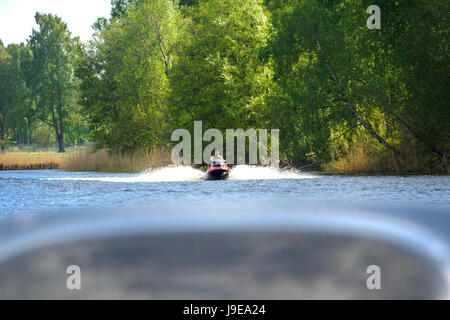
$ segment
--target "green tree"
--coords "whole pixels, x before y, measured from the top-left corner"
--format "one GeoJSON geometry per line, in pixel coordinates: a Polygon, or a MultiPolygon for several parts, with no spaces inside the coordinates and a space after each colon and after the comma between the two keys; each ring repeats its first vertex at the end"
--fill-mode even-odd
{"type": "Polygon", "coordinates": [[[306,136],[305,140],[310,150],[318,155],[319,159],[328,160],[330,155],[330,147],[335,136],[344,134],[358,125],[362,126],[368,134],[394,154],[399,154],[396,148],[380,135],[370,120],[374,106],[361,94],[367,84],[363,81],[370,77],[370,69],[368,73],[369,77],[364,78],[366,57],[360,55],[356,42],[361,33],[369,32],[365,25],[363,6],[356,1],[287,1],[272,0],[268,5],[272,13],[274,26],[277,31],[272,38],[267,50],[276,63],[275,77],[299,111],[300,128],[306,136]],[[354,9],[359,8],[361,15],[354,9]]]}
{"type": "Polygon", "coordinates": [[[7,90],[8,84],[7,75],[11,61],[11,58],[7,52],[4,46],[2,41],[0,39],[0,146],[1,150],[4,150],[6,143],[5,135],[6,125],[5,123],[6,119],[7,106],[8,96],[7,98],[8,88],[7,90]]]}
{"type": "Polygon", "coordinates": [[[0,102],[0,115],[0,138],[5,146],[6,140],[15,138],[20,143],[29,142],[30,133],[30,129],[33,125],[34,119],[34,111],[30,99],[30,93],[26,85],[26,79],[24,67],[31,58],[31,54],[29,48],[23,44],[11,44],[5,49],[0,49],[0,57],[0,69],[2,69],[0,73],[0,102]]]}
{"type": "Polygon", "coordinates": [[[120,18],[124,15],[125,15],[127,11],[132,5],[136,5],[140,6],[145,0],[111,0],[111,18],[113,19],[120,18]]]}
{"type": "MultiPolygon", "coordinates": [[[[385,150],[404,160],[413,153],[425,154],[430,151],[444,159],[448,151],[448,117],[441,116],[448,113],[448,95],[446,75],[448,71],[448,46],[445,38],[448,33],[448,27],[445,17],[449,4],[444,1],[429,2],[421,0],[409,1],[378,1],[382,14],[382,30],[371,30],[366,27],[368,1],[357,0],[335,1],[294,1],[267,0],[267,5],[272,17],[274,31],[263,55],[266,59],[273,59],[275,66],[275,79],[281,90],[280,96],[298,120],[298,135],[302,139],[305,152],[311,152],[318,159],[328,161],[339,146],[351,147],[351,142],[356,138],[385,150]],[[417,148],[411,150],[411,144],[417,148]]],[[[268,101],[278,101],[272,97],[268,101]]]]}
{"type": "Polygon", "coordinates": [[[98,147],[105,147],[115,151],[134,151],[141,148],[148,149],[163,145],[167,139],[168,125],[167,97],[169,89],[167,77],[174,60],[173,44],[179,33],[177,23],[179,18],[177,8],[172,0],[156,0],[129,6],[127,14],[120,19],[113,19],[99,27],[93,41],[84,49],[83,56],[77,68],[77,75],[82,81],[80,102],[89,120],[91,130],[98,147]]]}
{"type": "MultiPolygon", "coordinates": [[[[402,128],[402,138],[406,141],[411,140],[416,152],[427,155],[431,153],[441,159],[445,167],[449,157],[450,136],[448,129],[450,125],[448,102],[450,98],[448,87],[448,76],[450,69],[448,62],[449,51],[448,44],[448,36],[449,32],[448,15],[450,8],[450,2],[441,0],[433,1],[420,0],[391,2],[386,0],[379,3],[383,13],[383,22],[386,27],[383,33],[376,37],[372,34],[367,40],[371,42],[373,47],[384,53],[384,58],[396,73],[391,76],[390,82],[399,83],[395,91],[386,88],[374,90],[374,94],[385,107],[384,109],[402,128]]],[[[386,67],[382,74],[389,74],[386,67]]]]}
{"type": "Polygon", "coordinates": [[[262,2],[258,0],[212,0],[200,2],[198,6],[185,8],[185,18],[182,36],[177,44],[177,60],[169,76],[171,91],[171,109],[175,126],[192,127],[193,120],[202,120],[205,128],[213,127],[218,129],[235,128],[258,128],[258,120],[261,116],[264,97],[267,93],[270,86],[270,69],[258,57],[259,47],[264,46],[268,34],[269,22],[262,6],[262,2]]]}
{"type": "Polygon", "coordinates": [[[55,137],[58,144],[58,152],[64,152],[64,136],[66,121],[73,106],[74,102],[74,76],[73,69],[78,38],[72,38],[71,34],[66,25],[60,18],[51,14],[46,14],[36,13],[35,19],[39,27],[38,31],[33,29],[29,42],[33,57],[28,76],[28,83],[31,90],[33,99],[36,106],[38,119],[50,125],[55,130],[55,137]]]}
{"type": "Polygon", "coordinates": [[[31,60],[31,53],[29,47],[23,44],[9,44],[7,50],[11,57],[11,63],[8,75],[8,89],[7,89],[9,97],[9,115],[7,121],[9,127],[22,142],[26,141],[30,143],[31,128],[33,128],[35,111],[31,102],[30,95],[30,91],[26,84],[26,67],[31,60]]]}

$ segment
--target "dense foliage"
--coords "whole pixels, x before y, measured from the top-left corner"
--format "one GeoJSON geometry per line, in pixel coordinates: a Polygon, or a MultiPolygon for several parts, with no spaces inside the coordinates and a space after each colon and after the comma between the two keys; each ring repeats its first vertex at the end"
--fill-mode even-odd
{"type": "Polygon", "coordinates": [[[284,109],[293,114],[303,140],[304,152],[314,153],[319,159],[328,160],[333,156],[340,156],[350,148],[349,143],[361,142],[389,152],[399,159],[440,158],[446,166],[449,141],[448,82],[448,49],[446,39],[448,35],[448,25],[446,21],[448,1],[378,1],[382,14],[382,30],[369,30],[364,23],[368,16],[363,8],[370,6],[370,1],[349,0],[345,1],[291,1],[271,0],[266,2],[271,13],[274,32],[265,51],[265,59],[272,58],[275,62],[275,79],[281,89],[278,99],[272,98],[272,109],[276,109],[280,100],[285,102],[284,109]]]}
{"type": "Polygon", "coordinates": [[[410,168],[434,172],[447,172],[449,153],[448,21],[449,4],[446,0],[376,1],[381,10],[381,29],[368,29],[366,22],[370,14],[366,9],[373,3],[362,0],[112,0],[111,17],[97,19],[93,40],[81,45],[71,37],[64,23],[58,17],[37,14],[36,18],[40,29],[33,32],[27,44],[0,46],[0,138],[3,142],[24,131],[25,117],[33,127],[49,122],[60,142],[66,126],[73,137],[85,135],[84,120],[88,123],[90,136],[98,146],[117,152],[157,149],[171,144],[170,133],[177,128],[192,130],[194,120],[203,120],[203,129],[280,128],[280,149],[283,162],[300,165],[342,158],[357,147],[373,157],[391,164],[394,171],[410,168]]]}

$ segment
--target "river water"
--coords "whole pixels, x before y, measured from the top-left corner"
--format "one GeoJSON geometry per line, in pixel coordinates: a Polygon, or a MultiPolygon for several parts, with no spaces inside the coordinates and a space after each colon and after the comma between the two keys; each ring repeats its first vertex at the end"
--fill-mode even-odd
{"type": "Polygon", "coordinates": [[[0,217],[59,211],[63,209],[110,208],[126,208],[170,204],[185,205],[196,204],[219,205],[223,202],[253,201],[273,203],[277,201],[294,201],[308,203],[337,203],[363,205],[424,206],[432,206],[447,210],[450,206],[450,176],[398,176],[330,175],[282,171],[269,168],[238,166],[232,170],[231,179],[224,181],[204,181],[204,172],[188,167],[170,167],[138,173],[67,172],[56,170],[32,171],[0,171],[0,217]]]}

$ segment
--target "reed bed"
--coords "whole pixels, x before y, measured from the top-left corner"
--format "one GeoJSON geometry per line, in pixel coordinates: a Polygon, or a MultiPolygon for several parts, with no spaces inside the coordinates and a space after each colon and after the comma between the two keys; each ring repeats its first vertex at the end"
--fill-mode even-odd
{"type": "MultiPolygon", "coordinates": [[[[62,169],[68,171],[130,172],[141,172],[149,168],[156,168],[171,165],[170,150],[159,149],[148,152],[110,154],[106,149],[95,150],[88,148],[73,149],[65,153],[59,153],[52,151],[30,152],[23,152],[17,151],[0,153],[0,170],[29,170],[62,169]]],[[[426,163],[425,159],[420,159],[410,155],[407,160],[398,159],[375,150],[360,145],[355,147],[345,155],[319,166],[322,171],[329,174],[432,174],[438,172],[442,174],[450,174],[450,167],[446,161],[432,166],[426,163]]],[[[311,166],[308,170],[315,170],[311,166]]]]}
{"type": "Polygon", "coordinates": [[[29,153],[23,152],[6,152],[4,153],[0,153],[0,170],[33,170],[40,169],[38,170],[49,169],[57,169],[61,167],[63,160],[63,155],[55,152],[33,152],[29,153]]]}
{"type": "Polygon", "coordinates": [[[384,163],[375,155],[368,152],[362,147],[357,147],[349,152],[343,157],[334,160],[324,165],[324,172],[329,173],[361,174],[368,173],[374,173],[387,172],[386,163],[384,163]]]}
{"type": "Polygon", "coordinates": [[[428,159],[420,157],[415,153],[408,150],[400,150],[406,156],[403,158],[395,157],[389,154],[359,145],[354,148],[344,156],[323,165],[324,172],[331,174],[438,174],[450,174],[450,168],[448,161],[431,157],[428,159]]]}
{"type": "Polygon", "coordinates": [[[140,172],[148,168],[162,167],[171,164],[170,152],[165,150],[155,150],[148,152],[143,152],[111,154],[104,149],[96,150],[85,149],[69,152],[64,157],[62,165],[62,169],[69,171],[90,171],[113,172],[140,172]]]}

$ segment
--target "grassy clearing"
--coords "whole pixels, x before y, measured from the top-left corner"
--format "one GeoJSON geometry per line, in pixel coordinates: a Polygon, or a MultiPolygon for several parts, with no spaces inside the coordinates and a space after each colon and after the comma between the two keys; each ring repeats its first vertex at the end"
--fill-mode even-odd
{"type": "Polygon", "coordinates": [[[162,167],[171,164],[170,152],[163,150],[154,150],[150,152],[139,152],[131,154],[110,154],[104,149],[94,151],[90,149],[77,150],[79,151],[68,152],[64,157],[62,165],[62,169],[69,171],[91,171],[114,172],[140,172],[150,167],[162,167]]]}

